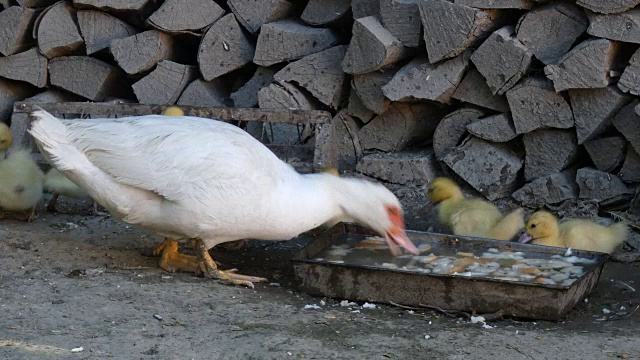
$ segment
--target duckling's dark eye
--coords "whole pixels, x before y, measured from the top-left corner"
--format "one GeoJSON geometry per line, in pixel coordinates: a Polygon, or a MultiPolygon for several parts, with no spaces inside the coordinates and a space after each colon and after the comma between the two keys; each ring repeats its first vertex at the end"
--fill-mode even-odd
{"type": "Polygon", "coordinates": [[[531,227],[532,228],[536,228],[536,224],[531,224],[530,228],[531,227]]]}

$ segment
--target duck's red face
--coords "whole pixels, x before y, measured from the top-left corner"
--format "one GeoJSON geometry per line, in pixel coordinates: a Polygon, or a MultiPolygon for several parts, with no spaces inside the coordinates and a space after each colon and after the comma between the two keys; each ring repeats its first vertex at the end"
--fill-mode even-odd
{"type": "Polygon", "coordinates": [[[393,255],[398,256],[402,254],[400,247],[404,248],[414,255],[418,255],[419,251],[409,238],[405,231],[405,225],[402,212],[397,206],[386,206],[386,211],[391,224],[391,226],[387,229],[384,237],[393,255]]]}

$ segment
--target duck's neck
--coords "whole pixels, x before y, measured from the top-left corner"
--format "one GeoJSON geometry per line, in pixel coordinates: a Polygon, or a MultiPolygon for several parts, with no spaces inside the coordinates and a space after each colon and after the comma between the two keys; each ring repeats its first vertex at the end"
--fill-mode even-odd
{"type": "Polygon", "coordinates": [[[440,202],[439,209],[439,216],[441,222],[448,225],[452,214],[456,208],[459,203],[464,199],[463,195],[460,193],[456,193],[440,202]]]}
{"type": "Polygon", "coordinates": [[[276,213],[268,214],[274,222],[274,227],[280,228],[285,232],[290,232],[292,237],[321,226],[331,226],[343,221],[349,221],[336,198],[335,182],[341,180],[333,175],[324,173],[320,174],[309,174],[294,176],[290,182],[278,189],[275,199],[276,205],[272,207],[276,213]]]}
{"type": "Polygon", "coordinates": [[[562,242],[560,238],[560,232],[559,227],[557,221],[553,224],[549,225],[548,230],[541,236],[536,237],[538,238],[533,239],[532,243],[539,245],[552,246],[563,246],[562,242]]]}

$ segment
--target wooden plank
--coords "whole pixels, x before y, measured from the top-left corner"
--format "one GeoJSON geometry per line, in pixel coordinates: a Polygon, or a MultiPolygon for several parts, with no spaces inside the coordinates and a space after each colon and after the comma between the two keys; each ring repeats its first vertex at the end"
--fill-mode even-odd
{"type": "MultiPolygon", "coordinates": [[[[332,118],[330,112],[317,110],[308,111],[302,110],[273,110],[249,108],[220,108],[181,106],[186,116],[195,116],[204,118],[219,119],[225,121],[259,121],[276,123],[307,124],[329,124],[332,118]]],[[[69,114],[100,114],[124,116],[140,116],[154,114],[161,114],[168,106],[162,105],[124,104],[77,102],[55,103],[33,103],[15,102],[13,112],[15,114],[32,112],[40,108],[52,113],[69,114]]]]}

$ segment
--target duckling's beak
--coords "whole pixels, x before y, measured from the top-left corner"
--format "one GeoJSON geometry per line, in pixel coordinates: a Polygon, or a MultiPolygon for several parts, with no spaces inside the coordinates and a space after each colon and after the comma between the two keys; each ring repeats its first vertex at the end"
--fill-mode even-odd
{"type": "Polygon", "coordinates": [[[409,238],[404,229],[404,228],[394,225],[385,233],[385,240],[390,249],[392,255],[397,256],[402,255],[402,251],[401,248],[403,248],[415,255],[419,255],[419,251],[409,238]]]}
{"type": "Polygon", "coordinates": [[[533,238],[533,237],[525,231],[522,231],[519,237],[518,242],[521,243],[527,243],[534,239],[533,238]]]}

